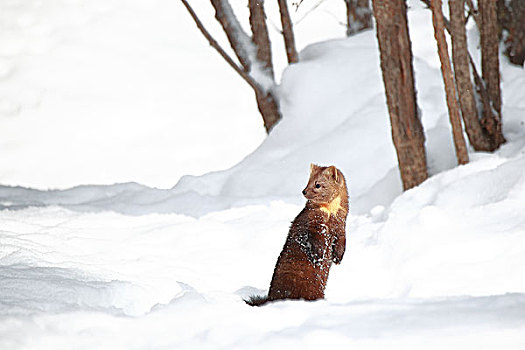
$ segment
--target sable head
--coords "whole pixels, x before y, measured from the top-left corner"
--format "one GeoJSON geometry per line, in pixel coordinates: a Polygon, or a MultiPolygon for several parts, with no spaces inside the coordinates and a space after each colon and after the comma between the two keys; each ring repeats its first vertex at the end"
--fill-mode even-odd
{"type": "Polygon", "coordinates": [[[302,192],[305,197],[310,201],[316,203],[330,203],[337,197],[346,192],[346,186],[344,178],[341,172],[335,166],[321,167],[311,163],[310,170],[310,177],[307,186],[302,192]]]}

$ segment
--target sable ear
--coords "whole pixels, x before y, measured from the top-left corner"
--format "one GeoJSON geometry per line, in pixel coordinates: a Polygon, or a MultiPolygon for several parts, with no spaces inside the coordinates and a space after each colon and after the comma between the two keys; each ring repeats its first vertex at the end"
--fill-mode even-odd
{"type": "Polygon", "coordinates": [[[334,166],[330,166],[327,170],[334,180],[339,183],[340,179],[337,168],[334,166]]]}
{"type": "Polygon", "coordinates": [[[318,166],[312,163],[310,165],[310,173],[313,173],[315,169],[316,170],[318,167],[318,166]]]}

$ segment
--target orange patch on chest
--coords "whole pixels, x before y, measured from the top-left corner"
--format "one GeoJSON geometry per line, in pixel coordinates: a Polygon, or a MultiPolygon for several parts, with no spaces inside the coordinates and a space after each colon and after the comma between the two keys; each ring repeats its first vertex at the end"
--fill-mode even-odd
{"type": "Polygon", "coordinates": [[[342,209],[341,202],[341,197],[339,196],[332,201],[331,202],[321,206],[320,210],[328,214],[329,215],[336,215],[339,210],[342,209]]]}

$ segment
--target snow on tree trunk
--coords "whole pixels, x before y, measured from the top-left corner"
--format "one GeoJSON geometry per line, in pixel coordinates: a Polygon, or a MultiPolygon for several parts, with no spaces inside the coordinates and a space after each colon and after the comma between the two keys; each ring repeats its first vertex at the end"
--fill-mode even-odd
{"type": "Polygon", "coordinates": [[[252,30],[253,36],[251,37],[244,31],[227,0],[210,0],[216,12],[216,18],[223,28],[232,48],[244,69],[253,79],[258,84],[254,89],[259,110],[262,116],[265,128],[268,133],[281,118],[278,102],[274,92],[275,84],[271,54],[271,49],[266,22],[266,17],[264,13],[263,1],[250,0],[249,4],[250,12],[250,25],[252,30]]]}

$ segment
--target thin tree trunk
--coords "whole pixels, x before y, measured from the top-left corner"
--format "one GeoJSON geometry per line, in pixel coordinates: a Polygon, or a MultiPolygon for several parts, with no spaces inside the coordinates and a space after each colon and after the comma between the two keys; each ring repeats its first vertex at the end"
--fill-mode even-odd
{"type": "Polygon", "coordinates": [[[506,142],[502,132],[502,125],[501,120],[493,108],[488,91],[487,91],[485,83],[482,78],[478,73],[472,58],[470,58],[473,76],[477,95],[480,101],[479,108],[480,106],[482,118],[480,122],[484,132],[486,134],[490,144],[491,150],[495,150],[499,148],[499,146],[506,142]]]}
{"type": "Polygon", "coordinates": [[[466,20],[464,12],[465,8],[465,0],[449,0],[451,36],[452,44],[452,54],[454,66],[455,77],[459,100],[466,131],[471,145],[478,151],[487,151],[491,150],[486,137],[483,133],[479,120],[479,114],[476,103],[471,76],[465,24],[466,20]]]}
{"type": "Polygon", "coordinates": [[[366,29],[372,28],[372,12],[370,8],[370,0],[345,0],[347,12],[347,36],[354,34],[366,29]]]}
{"type": "Polygon", "coordinates": [[[425,149],[424,144],[425,140],[422,125],[419,119],[414,83],[411,45],[408,30],[406,11],[406,5],[404,0],[372,0],[377,27],[377,37],[379,45],[382,72],[388,108],[391,121],[393,141],[396,149],[403,186],[405,190],[418,185],[428,177],[425,149]]]}
{"type": "Polygon", "coordinates": [[[483,102],[482,118],[481,123],[493,140],[496,149],[505,141],[501,128],[501,97],[500,82],[499,59],[499,47],[497,17],[496,0],[479,0],[478,8],[480,17],[480,32],[482,80],[477,82],[478,88],[483,102]],[[490,101],[490,106],[487,102],[487,96],[490,101]]]}
{"type": "MultiPolygon", "coordinates": [[[[262,68],[269,77],[274,81],[274,73],[272,60],[271,47],[266,21],[266,17],[264,9],[264,0],[249,0],[250,19],[250,25],[252,32],[252,40],[256,46],[257,50],[256,56],[258,62],[264,64],[262,68]]],[[[271,90],[263,91],[256,91],[256,98],[259,110],[263,118],[265,127],[268,133],[281,118],[278,103],[271,90]]]]}
{"type": "Polygon", "coordinates": [[[286,0],[278,0],[279,5],[282,28],[282,33],[284,38],[285,46],[288,62],[290,64],[299,62],[298,54],[296,48],[293,27],[286,0]]]}
{"type": "Polygon", "coordinates": [[[501,101],[500,82],[499,59],[499,45],[498,34],[497,17],[496,0],[479,0],[479,10],[481,18],[480,38],[481,46],[482,75],[494,109],[499,117],[501,116],[501,101]]]}
{"type": "Polygon", "coordinates": [[[249,19],[252,32],[252,40],[256,46],[257,50],[256,56],[258,61],[262,63],[264,68],[272,79],[274,76],[270,41],[266,21],[266,17],[264,9],[264,0],[249,0],[250,19],[249,19]]]}
{"type": "MultiPolygon", "coordinates": [[[[246,35],[238,25],[232,23],[232,15],[227,12],[232,10],[229,4],[225,4],[226,0],[210,0],[216,12],[215,16],[217,20],[221,25],[228,39],[229,43],[247,74],[250,74],[254,68],[255,61],[260,62],[261,68],[268,77],[273,81],[273,67],[271,57],[271,51],[266,22],[262,1],[256,1],[250,0],[250,22],[253,34],[252,39],[256,47],[256,57],[251,57],[249,49],[241,38],[246,35]]],[[[266,131],[269,133],[275,125],[281,118],[278,101],[271,89],[269,90],[259,82],[256,86],[252,86],[255,93],[258,109],[262,117],[266,131]]]]}
{"type": "MultiPolygon", "coordinates": [[[[486,151],[491,152],[497,149],[504,140],[501,131],[501,127],[491,126],[492,132],[485,127],[486,123],[485,121],[482,126],[480,115],[482,110],[491,110],[489,97],[485,90],[481,80],[478,76],[477,71],[470,58],[467,47],[466,29],[465,28],[466,20],[464,12],[465,4],[465,0],[449,0],[452,48],[456,84],[465,127],[470,143],[476,151],[486,151]],[[477,86],[479,99],[484,107],[479,110],[476,101],[474,87],[472,81],[470,67],[477,86]],[[499,133],[494,131],[499,128],[499,133]]],[[[492,115],[489,120],[495,120],[492,115]]]]}
{"type": "MultiPolygon", "coordinates": [[[[501,119],[491,106],[491,101],[484,82],[479,75],[475,64],[467,48],[467,42],[465,29],[464,0],[449,0],[450,22],[444,17],[444,26],[451,36],[455,77],[465,128],[471,144],[476,151],[494,151],[502,144],[506,142],[501,130],[501,119]],[[469,65],[472,76],[468,72],[469,65]],[[473,90],[473,82],[475,87],[473,90]]],[[[481,21],[480,16],[471,0],[465,0],[479,27],[481,21]]],[[[431,0],[421,0],[432,10],[431,0]]]]}
{"type": "Polygon", "coordinates": [[[442,4],[441,0],[432,0],[432,14],[435,36],[437,43],[439,56],[441,63],[441,70],[445,88],[448,111],[452,129],[453,137],[458,164],[467,164],[469,160],[461,122],[459,106],[456,96],[456,91],[452,69],[448,52],[448,46],[446,42],[444,20],[442,10],[442,4]]]}

